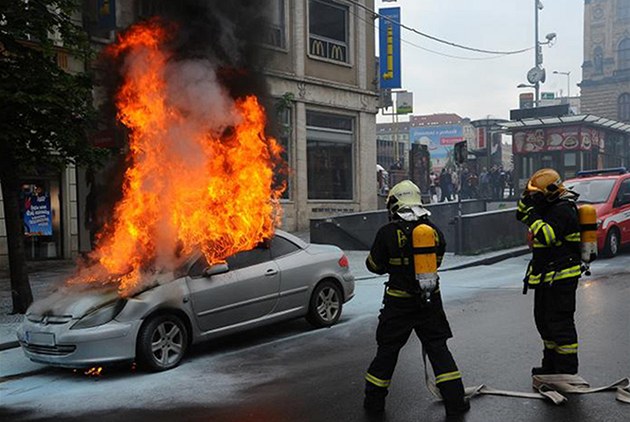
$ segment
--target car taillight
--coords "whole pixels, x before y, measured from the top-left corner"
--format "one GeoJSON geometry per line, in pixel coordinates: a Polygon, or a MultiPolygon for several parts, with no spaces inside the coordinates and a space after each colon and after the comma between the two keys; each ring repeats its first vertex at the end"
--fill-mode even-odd
{"type": "Polygon", "coordinates": [[[349,267],[349,263],[348,259],[345,254],[339,259],[338,263],[340,267],[349,267]]]}

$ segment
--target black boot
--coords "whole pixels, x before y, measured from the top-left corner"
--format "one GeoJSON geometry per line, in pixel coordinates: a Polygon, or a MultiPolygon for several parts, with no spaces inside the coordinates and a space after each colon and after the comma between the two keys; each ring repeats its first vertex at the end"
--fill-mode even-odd
{"type": "Polygon", "coordinates": [[[366,411],[370,413],[377,414],[384,412],[385,406],[385,398],[389,391],[385,388],[377,387],[370,383],[366,381],[365,396],[363,406],[366,411]]]}
{"type": "Polygon", "coordinates": [[[463,384],[461,379],[443,382],[438,384],[444,403],[446,414],[448,416],[453,416],[463,414],[470,410],[470,405],[469,400],[465,397],[463,384]]]}
{"type": "Polygon", "coordinates": [[[551,368],[549,368],[542,366],[540,367],[533,367],[531,371],[532,376],[537,375],[546,375],[553,374],[557,373],[551,368]]]}

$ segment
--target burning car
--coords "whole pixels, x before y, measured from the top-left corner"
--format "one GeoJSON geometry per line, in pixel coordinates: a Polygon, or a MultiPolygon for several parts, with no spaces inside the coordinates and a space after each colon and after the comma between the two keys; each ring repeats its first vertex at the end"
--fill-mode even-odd
{"type": "Polygon", "coordinates": [[[31,305],[18,332],[18,338],[25,355],[34,362],[63,367],[86,367],[117,362],[134,361],[146,369],[156,371],[171,369],[180,363],[191,344],[293,318],[304,317],[315,327],[329,327],[339,320],[343,305],[354,296],[354,277],[349,268],[348,259],[338,247],[331,245],[309,244],[288,233],[278,230],[270,240],[250,250],[234,254],[224,262],[209,266],[202,252],[192,253],[175,272],[156,274],[154,279],[140,291],[127,297],[121,297],[115,287],[105,285],[97,288],[63,287],[31,305]]]}

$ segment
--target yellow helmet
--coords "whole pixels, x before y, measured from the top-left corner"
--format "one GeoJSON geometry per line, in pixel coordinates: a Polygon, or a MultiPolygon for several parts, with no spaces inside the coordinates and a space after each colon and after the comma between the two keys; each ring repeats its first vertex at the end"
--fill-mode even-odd
{"type": "Polygon", "coordinates": [[[551,200],[555,199],[565,192],[566,192],[566,189],[562,183],[560,176],[555,170],[548,168],[537,170],[530,178],[527,185],[526,192],[530,194],[538,192],[542,193],[547,199],[551,200]]]}
{"type": "Polygon", "coordinates": [[[409,180],[403,180],[391,188],[388,194],[387,201],[387,208],[391,214],[399,214],[402,218],[406,219],[408,213],[410,218],[418,218],[425,215],[430,215],[430,213],[422,204],[420,188],[409,180]]]}

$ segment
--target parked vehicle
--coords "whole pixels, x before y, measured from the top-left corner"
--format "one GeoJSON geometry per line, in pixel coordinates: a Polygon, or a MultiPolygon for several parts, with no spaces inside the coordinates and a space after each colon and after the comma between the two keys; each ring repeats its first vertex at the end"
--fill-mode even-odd
{"type": "Polygon", "coordinates": [[[308,244],[286,232],[278,231],[270,241],[251,250],[235,254],[225,263],[209,266],[201,252],[194,253],[175,273],[159,274],[152,286],[131,297],[121,298],[114,287],[73,289],[64,287],[30,306],[18,331],[18,339],[27,357],[35,362],[64,367],[88,367],[116,362],[136,361],[144,368],[155,371],[167,370],[178,365],[191,344],[293,318],[304,317],[317,328],[331,326],[339,320],[343,305],[354,296],[354,277],[349,268],[348,259],[340,248],[330,245],[308,244]]]}
{"type": "Polygon", "coordinates": [[[563,183],[567,188],[579,194],[578,204],[588,203],[593,205],[597,211],[598,248],[603,256],[608,257],[616,256],[622,246],[630,244],[630,175],[624,167],[600,170],[582,171],[577,173],[576,178],[567,180],[563,183]]]}

